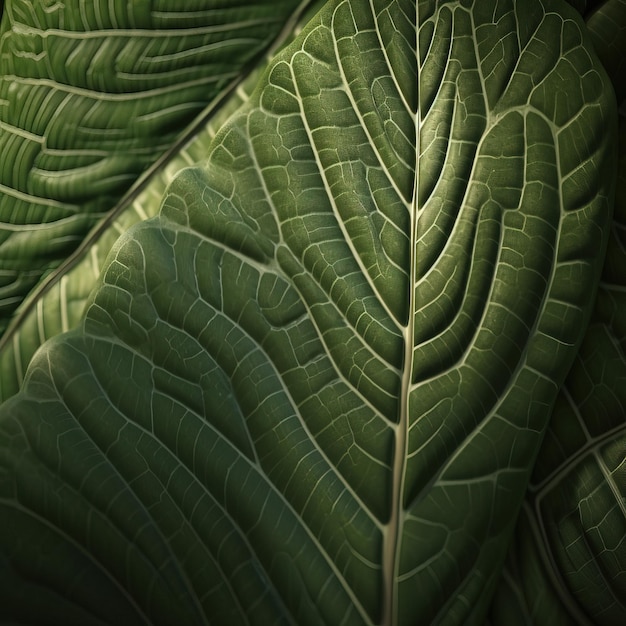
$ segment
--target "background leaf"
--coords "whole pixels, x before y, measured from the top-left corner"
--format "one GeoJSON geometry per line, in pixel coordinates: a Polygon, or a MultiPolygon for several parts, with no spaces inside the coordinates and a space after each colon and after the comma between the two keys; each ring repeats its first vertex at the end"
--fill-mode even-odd
{"type": "Polygon", "coordinates": [[[258,59],[254,68],[241,84],[234,84],[220,92],[197,121],[184,131],[178,147],[174,146],[130,191],[122,197],[113,211],[92,230],[76,251],[58,269],[47,276],[25,299],[0,340],[0,403],[19,390],[32,356],[42,343],[53,336],[77,326],[83,315],[85,304],[96,283],[109,251],[119,236],[134,224],[157,214],[165,188],[179,170],[205,158],[208,146],[220,126],[247,100],[268,60],[285,41],[291,39],[323,3],[318,1],[311,4],[301,4],[272,46],[267,57],[258,59]]]}
{"type": "Polygon", "coordinates": [[[248,63],[263,54],[302,0],[277,0],[251,3],[216,0],[193,0],[181,11],[180,3],[164,0],[154,2],[102,3],[91,6],[77,0],[61,3],[33,3],[26,0],[8,1],[0,26],[0,151],[3,157],[0,175],[0,326],[3,331],[16,308],[45,273],[56,267],[78,247],[89,230],[114,207],[141,174],[172,146],[186,126],[244,72],[248,63]]]}

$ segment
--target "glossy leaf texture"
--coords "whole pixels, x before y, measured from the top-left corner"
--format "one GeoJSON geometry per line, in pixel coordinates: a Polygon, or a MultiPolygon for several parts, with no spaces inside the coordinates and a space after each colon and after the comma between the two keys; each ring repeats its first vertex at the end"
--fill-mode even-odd
{"type": "Polygon", "coordinates": [[[78,0],[54,3],[8,0],[0,27],[0,294],[0,330],[4,330],[17,307],[38,282],[78,247],[90,229],[118,203],[140,175],[170,148],[188,124],[246,70],[248,64],[267,49],[302,0],[277,0],[249,3],[220,0],[192,0],[182,10],[180,2],[171,1],[88,4],[78,0]]]}
{"type": "Polygon", "coordinates": [[[272,65],[249,102],[216,136],[205,164],[182,171],[166,190],[160,214],[126,233],[112,251],[81,328],[45,343],[30,366],[23,390],[0,408],[0,503],[3,520],[0,604],[8,619],[87,624],[483,624],[556,393],[575,354],[590,312],[588,297],[598,280],[609,225],[615,106],[609,83],[573,10],[545,11],[541,2],[390,2],[331,1],[272,65]]]}

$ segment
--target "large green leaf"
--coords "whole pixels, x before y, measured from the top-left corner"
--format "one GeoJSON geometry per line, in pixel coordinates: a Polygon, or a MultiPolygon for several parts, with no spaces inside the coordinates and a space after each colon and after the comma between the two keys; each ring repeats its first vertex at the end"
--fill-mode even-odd
{"type": "Polygon", "coordinates": [[[9,0],[0,25],[0,239],[0,330],[4,330],[15,309],[45,273],[56,267],[78,247],[89,230],[114,207],[138,177],[172,146],[186,126],[210,103],[220,96],[271,43],[303,0],[239,2],[224,0],[197,0],[186,2],[184,10],[176,0],[145,2],[87,4],[78,0],[51,3],[9,0]]]}
{"type": "Polygon", "coordinates": [[[541,2],[432,2],[339,0],[330,2],[270,68],[248,105],[217,134],[205,164],[179,173],[165,194],[160,215],[127,232],[112,251],[81,328],[45,343],[31,364],[23,390],[0,409],[1,603],[6,619],[71,624],[271,624],[483,624],[552,405],[588,319],[609,226],[615,108],[613,92],[573,10],[544,11],[541,2]]]}

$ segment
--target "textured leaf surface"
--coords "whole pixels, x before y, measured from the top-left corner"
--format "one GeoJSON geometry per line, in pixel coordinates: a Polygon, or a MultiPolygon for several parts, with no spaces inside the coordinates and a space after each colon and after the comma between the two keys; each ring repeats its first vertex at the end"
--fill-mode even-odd
{"type": "Polygon", "coordinates": [[[0,496],[4,520],[1,605],[8,616],[73,615],[76,623],[482,624],[554,398],[588,319],[587,296],[598,278],[609,213],[613,96],[573,13],[544,12],[541,3],[495,3],[332,1],[273,65],[246,108],[218,133],[206,164],[180,173],[166,192],[160,217],[143,223],[120,240],[110,257],[82,328],[45,344],[32,364],[23,392],[2,406],[0,496]]]}
{"type": "Polygon", "coordinates": [[[223,123],[248,99],[257,82],[262,71],[278,48],[294,37],[301,27],[323,3],[318,1],[311,4],[305,2],[292,17],[291,23],[275,41],[266,58],[257,60],[255,67],[242,83],[223,90],[206,109],[199,120],[186,130],[180,141],[182,147],[171,153],[142,177],[129,193],[123,197],[112,212],[83,241],[79,249],[34,289],[22,304],[0,340],[0,403],[19,390],[32,356],[45,340],[77,326],[83,316],[85,305],[96,283],[109,252],[116,240],[133,225],[158,213],[165,189],[176,173],[183,168],[205,159],[210,142],[223,123]]]}
{"type": "Polygon", "coordinates": [[[624,78],[626,71],[626,0],[605,0],[596,8],[587,21],[587,25],[599,56],[611,79],[616,92],[618,102],[626,101],[626,82],[624,78]]]}
{"type": "MultiPolygon", "coordinates": [[[[555,626],[575,624],[602,626],[622,625],[626,609],[626,321],[626,118],[622,117],[620,128],[620,158],[614,220],[595,309],[580,351],[558,397],[551,423],[537,461],[525,507],[507,565],[506,578],[498,595],[517,594],[528,617],[524,624],[536,626],[555,626]]],[[[501,598],[495,610],[495,624],[509,625],[512,614],[511,607],[501,598]]]]}
{"type": "Polygon", "coordinates": [[[14,310],[42,276],[73,252],[93,225],[114,206],[142,172],[170,147],[187,124],[240,74],[247,63],[266,49],[301,0],[246,3],[220,0],[195,0],[184,7],[174,1],[87,4],[77,1],[49,3],[10,0],[4,10],[0,32],[0,272],[0,329],[4,329],[14,310]]]}
{"type": "Polygon", "coordinates": [[[564,386],[559,394],[549,430],[539,455],[531,486],[492,611],[493,625],[507,626],[519,615],[526,626],[620,625],[626,613],[624,602],[626,595],[626,441],[626,369],[624,316],[626,312],[626,241],[624,236],[626,219],[626,101],[621,69],[626,55],[624,35],[626,27],[626,6],[622,0],[607,0],[589,16],[588,27],[600,58],[606,66],[621,105],[617,183],[614,216],[601,283],[590,326],[564,386]]]}

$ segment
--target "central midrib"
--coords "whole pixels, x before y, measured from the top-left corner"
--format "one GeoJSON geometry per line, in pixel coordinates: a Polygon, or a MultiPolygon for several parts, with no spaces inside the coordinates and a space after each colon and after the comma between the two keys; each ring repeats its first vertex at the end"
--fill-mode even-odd
{"type": "MultiPolygon", "coordinates": [[[[412,381],[414,350],[415,299],[417,231],[418,215],[417,207],[419,136],[419,104],[415,116],[415,167],[413,195],[410,205],[409,271],[408,276],[407,321],[403,333],[403,342],[404,348],[398,407],[398,418],[394,428],[394,449],[393,453],[390,518],[385,530],[382,559],[383,573],[383,597],[381,626],[397,626],[397,571],[401,542],[401,531],[404,517],[403,502],[408,439],[409,415],[409,398],[412,381]]],[[[416,68],[418,94],[415,101],[419,103],[419,74],[416,68]]],[[[416,40],[419,20],[416,12],[416,40]]]]}
{"type": "MultiPolygon", "coordinates": [[[[394,434],[394,452],[392,472],[392,484],[391,513],[385,533],[383,544],[383,579],[384,589],[382,626],[392,626],[396,624],[396,611],[397,599],[396,594],[397,564],[400,547],[400,533],[403,520],[403,497],[407,449],[409,391],[410,391],[413,356],[413,336],[414,314],[412,313],[414,301],[413,281],[411,280],[409,301],[410,305],[409,315],[410,319],[405,330],[404,343],[403,371],[400,389],[399,415],[394,434]]],[[[411,252],[411,261],[414,266],[414,252],[411,252]]],[[[411,246],[414,250],[414,239],[411,246]]],[[[413,270],[410,275],[413,279],[413,270]]]]}

